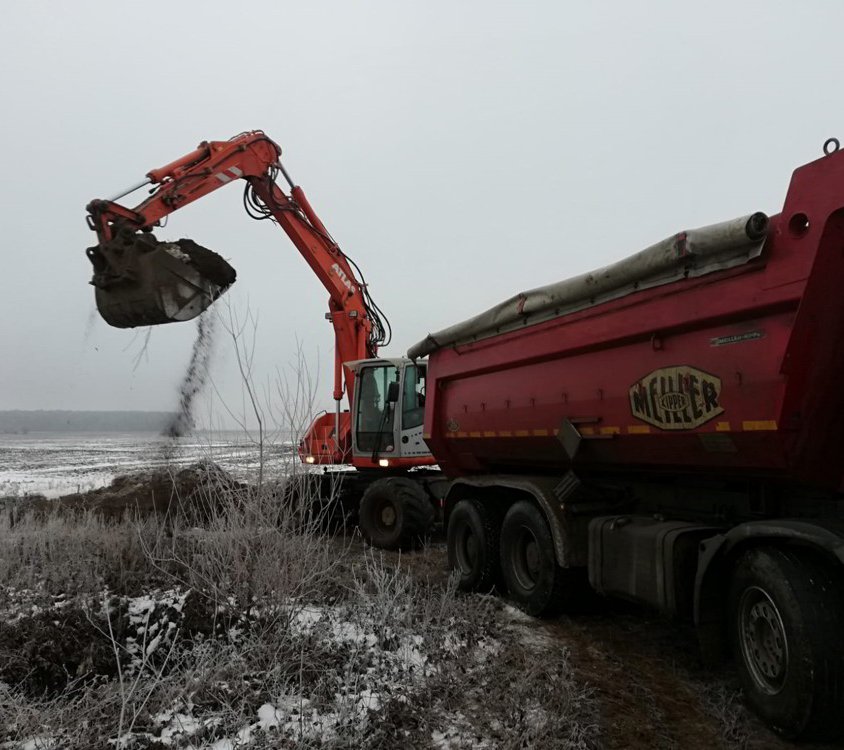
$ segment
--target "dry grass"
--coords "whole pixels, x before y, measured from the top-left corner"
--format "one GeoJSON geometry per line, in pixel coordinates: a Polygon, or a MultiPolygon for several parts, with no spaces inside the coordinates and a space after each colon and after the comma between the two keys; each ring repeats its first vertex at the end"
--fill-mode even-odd
{"type": "Polygon", "coordinates": [[[589,691],[573,677],[565,650],[539,653],[513,636],[496,599],[461,596],[439,566],[425,570],[425,555],[403,557],[369,550],[353,537],[327,537],[321,520],[306,513],[308,482],[297,482],[306,495],[271,486],[211,498],[198,517],[103,520],[92,514],[30,516],[0,527],[0,610],[0,748],[47,747],[78,748],[235,747],[528,747],[595,748],[597,732],[589,691]]]}
{"type": "Polygon", "coordinates": [[[118,592],[131,591],[149,581],[155,572],[144,552],[145,546],[153,542],[161,534],[162,522],[154,517],[141,521],[107,522],[93,512],[70,515],[54,512],[43,516],[27,514],[12,524],[9,516],[0,517],[0,578],[6,590],[0,590],[0,608],[4,607],[4,595],[8,599],[10,589],[23,589],[42,592],[46,595],[71,594],[94,594],[105,588],[118,592]]]}

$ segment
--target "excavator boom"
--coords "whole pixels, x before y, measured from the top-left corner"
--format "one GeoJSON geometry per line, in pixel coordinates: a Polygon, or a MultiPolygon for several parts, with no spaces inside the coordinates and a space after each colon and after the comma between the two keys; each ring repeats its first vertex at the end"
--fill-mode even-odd
{"type": "Polygon", "coordinates": [[[296,186],[280,162],[281,148],[261,131],[249,131],[226,141],[206,141],[184,156],[148,173],[144,180],[109,200],[93,200],[87,205],[89,227],[97,233],[98,244],[85,251],[94,266],[93,281],[98,309],[107,323],[121,328],[188,320],[200,314],[235,281],[236,272],[221,256],[188,239],[160,243],[151,232],[171,213],[234,181],[245,180],[244,205],[251,218],[272,220],[282,228],[330,294],[328,317],[335,331],[334,397],[337,406],[333,429],[326,428],[325,419],[316,421],[305,440],[332,446],[319,452],[324,463],[342,463],[350,458],[349,419],[340,419],[340,404],[344,391],[352,402],[355,374],[343,363],[377,357],[378,347],[389,340],[389,326],[370,296],[359,270],[337,245],[309,203],[301,187],[296,186]],[[132,209],[116,201],[148,184],[153,185],[150,196],[132,209]],[[275,181],[280,173],[288,185],[287,192],[275,181]],[[314,433],[319,421],[319,437],[314,433]]]}

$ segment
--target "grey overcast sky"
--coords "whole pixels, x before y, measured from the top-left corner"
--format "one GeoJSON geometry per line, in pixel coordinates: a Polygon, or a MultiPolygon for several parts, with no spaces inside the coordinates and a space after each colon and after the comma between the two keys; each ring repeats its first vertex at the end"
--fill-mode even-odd
{"type": "MultiPolygon", "coordinates": [[[[844,5],[840,0],[665,2],[263,2],[42,2],[3,2],[0,56],[0,138],[4,146],[0,203],[2,230],[0,409],[172,409],[195,331],[194,323],[157,327],[143,351],[143,335],[110,328],[96,316],[84,248],[94,240],[83,219],[88,200],[108,196],[207,140],[222,140],[246,129],[262,129],[283,146],[285,164],[343,248],[364,270],[373,295],[393,323],[394,343],[383,354],[398,355],[427,333],[469,316],[511,294],[612,262],[674,232],[756,211],[778,212],[793,168],[820,156],[823,139],[844,135],[844,45],[840,42],[844,5]]],[[[330,407],[333,333],[324,319],[326,293],[279,228],[246,217],[235,185],[174,214],[159,238],[191,237],[228,257],[240,273],[228,301],[239,316],[249,309],[259,322],[253,347],[255,380],[262,386],[293,365],[298,344],[320,381],[319,403],[330,407]]],[[[220,397],[239,413],[242,394],[231,344],[220,338],[211,371],[220,397]]]]}

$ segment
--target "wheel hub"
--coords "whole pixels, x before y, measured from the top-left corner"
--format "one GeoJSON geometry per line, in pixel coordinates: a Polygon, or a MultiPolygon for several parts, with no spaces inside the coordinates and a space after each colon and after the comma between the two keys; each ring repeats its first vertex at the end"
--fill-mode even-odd
{"type": "Polygon", "coordinates": [[[396,512],[394,507],[391,504],[387,504],[382,507],[380,514],[380,519],[383,526],[389,528],[395,525],[396,521],[396,512]]]}
{"type": "Polygon", "coordinates": [[[742,595],[740,602],[739,636],[743,658],[753,679],[761,690],[767,694],[774,695],[780,692],[784,684],[788,668],[788,645],[782,619],[774,602],[764,590],[758,587],[750,587],[742,595]]]}
{"type": "Polygon", "coordinates": [[[537,541],[531,530],[525,527],[521,531],[513,550],[513,563],[512,567],[519,584],[524,590],[532,590],[536,585],[542,566],[541,555],[537,541]]]}
{"type": "Polygon", "coordinates": [[[462,534],[457,549],[457,562],[460,568],[463,573],[469,573],[473,570],[478,559],[479,551],[479,546],[477,537],[467,525],[462,534]]]}

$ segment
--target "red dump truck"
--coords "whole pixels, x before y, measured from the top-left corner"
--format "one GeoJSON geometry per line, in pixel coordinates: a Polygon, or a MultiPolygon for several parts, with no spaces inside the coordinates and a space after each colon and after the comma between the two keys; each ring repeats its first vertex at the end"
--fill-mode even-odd
{"type": "Polygon", "coordinates": [[[427,337],[408,351],[410,359],[428,356],[424,438],[443,471],[453,479],[443,500],[450,558],[464,589],[503,587],[528,613],[545,614],[574,602],[583,576],[596,592],[637,600],[696,625],[704,655],[712,660],[732,649],[749,703],[771,726],[788,736],[837,736],[844,723],[844,652],[840,640],[844,623],[844,519],[841,490],[844,485],[844,154],[831,138],[822,158],[795,170],[781,213],[769,218],[760,212],[720,225],[682,233],[602,270],[520,294],[472,319],[427,337]]]}

